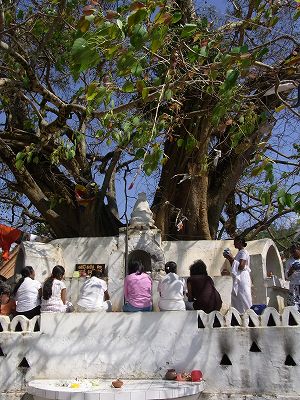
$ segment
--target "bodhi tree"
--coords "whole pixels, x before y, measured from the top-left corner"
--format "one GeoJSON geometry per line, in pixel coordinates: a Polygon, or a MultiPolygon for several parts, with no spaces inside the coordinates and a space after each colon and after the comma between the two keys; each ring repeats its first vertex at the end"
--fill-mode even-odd
{"type": "Polygon", "coordinates": [[[235,234],[239,216],[248,215],[252,218],[245,231],[250,237],[266,229],[280,216],[299,212],[299,194],[293,178],[299,173],[299,147],[296,133],[287,146],[279,147],[276,137],[278,119],[286,116],[295,122],[299,116],[298,102],[290,100],[298,89],[300,55],[298,51],[297,22],[300,1],[260,0],[228,1],[227,16],[210,18],[201,8],[202,2],[191,0],[92,1],[68,0],[0,0],[0,121],[1,201],[9,218],[20,217],[27,223],[46,223],[54,237],[93,236],[116,235],[121,225],[117,199],[121,186],[116,184],[116,179],[124,179],[126,196],[134,188],[137,176],[144,176],[153,181],[153,173],[159,174],[152,206],[156,224],[167,239],[209,239],[235,234]]]}

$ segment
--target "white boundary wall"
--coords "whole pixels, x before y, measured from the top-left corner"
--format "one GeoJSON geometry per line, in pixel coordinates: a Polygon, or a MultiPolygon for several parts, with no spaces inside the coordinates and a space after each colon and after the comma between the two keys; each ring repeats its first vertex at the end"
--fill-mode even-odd
{"type": "MultiPolygon", "coordinates": [[[[300,395],[300,314],[291,308],[286,308],[281,316],[275,309],[267,308],[261,318],[250,311],[241,318],[233,308],[224,316],[217,312],[207,315],[201,312],[101,313],[45,314],[41,315],[41,332],[11,332],[6,329],[15,329],[16,321],[7,325],[4,331],[0,333],[0,344],[2,355],[0,359],[0,393],[15,393],[26,389],[26,382],[34,379],[81,378],[101,377],[106,378],[138,378],[150,379],[163,377],[168,368],[174,368],[178,371],[202,370],[206,381],[206,392],[225,394],[265,394],[277,396],[300,395]],[[17,367],[24,358],[29,364],[28,368],[17,367]]],[[[33,330],[34,324],[25,328],[33,330]]],[[[1,319],[0,323],[5,325],[5,321],[1,319]]]]}

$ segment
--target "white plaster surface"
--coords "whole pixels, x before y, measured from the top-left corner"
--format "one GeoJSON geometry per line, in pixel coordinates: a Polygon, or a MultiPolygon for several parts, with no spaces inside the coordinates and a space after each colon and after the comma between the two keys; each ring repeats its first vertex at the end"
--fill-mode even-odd
{"type": "Polygon", "coordinates": [[[203,328],[198,329],[198,315],[197,311],[185,312],[129,313],[75,313],[71,314],[49,313],[41,315],[41,332],[0,332],[0,345],[5,356],[0,359],[1,365],[0,384],[1,392],[23,390],[25,382],[38,379],[69,379],[82,378],[161,379],[168,368],[174,368],[179,372],[200,369],[203,373],[206,384],[206,391],[212,393],[279,394],[300,395],[299,367],[300,359],[300,326],[294,326],[275,326],[262,326],[251,328],[226,325],[226,316],[221,316],[223,323],[220,328],[212,328],[216,313],[209,314],[203,328]],[[27,370],[17,368],[24,356],[31,367],[27,370]],[[232,365],[220,365],[221,361],[226,353],[232,365]],[[285,365],[288,354],[296,362],[295,366],[285,365]],[[255,341],[261,352],[253,352],[249,350],[255,341]]]}
{"type": "Polygon", "coordinates": [[[147,400],[166,399],[185,398],[189,399],[193,395],[200,393],[204,390],[204,382],[184,382],[157,380],[123,380],[123,387],[117,389],[112,387],[111,380],[94,380],[81,380],[76,382],[71,380],[67,380],[63,381],[64,387],[61,386],[62,381],[58,380],[37,380],[29,382],[28,387],[28,393],[40,398],[47,399],[71,400],[75,397],[82,400],[147,400]],[[80,386],[76,388],[71,387],[72,383],[76,383],[80,386]]]}
{"type": "Polygon", "coordinates": [[[26,265],[30,265],[35,269],[36,275],[36,279],[41,282],[42,282],[50,275],[53,268],[57,263],[65,267],[65,263],[61,248],[60,246],[53,241],[49,243],[40,243],[24,241],[20,246],[20,250],[17,261],[17,265],[16,272],[19,273],[22,268],[26,265]]]}

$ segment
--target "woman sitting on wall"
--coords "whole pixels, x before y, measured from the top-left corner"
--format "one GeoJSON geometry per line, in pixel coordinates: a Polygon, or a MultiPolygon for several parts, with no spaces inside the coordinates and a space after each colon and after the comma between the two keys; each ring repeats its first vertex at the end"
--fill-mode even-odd
{"type": "Polygon", "coordinates": [[[22,315],[30,319],[35,316],[40,314],[41,283],[35,280],[35,273],[34,269],[30,266],[25,266],[21,271],[22,278],[18,281],[14,289],[13,293],[17,304],[16,309],[16,315],[22,315]]]}
{"type": "Polygon", "coordinates": [[[14,300],[10,297],[11,295],[11,288],[8,284],[4,283],[1,283],[0,288],[0,315],[9,316],[15,316],[16,306],[15,300],[14,300]]]}
{"type": "Polygon", "coordinates": [[[233,284],[231,296],[231,306],[238,310],[239,313],[242,314],[248,309],[252,307],[251,283],[250,270],[250,257],[248,251],[244,248],[248,245],[243,237],[239,236],[234,239],[234,245],[239,251],[234,258],[231,253],[226,251],[223,252],[223,256],[230,262],[231,266],[231,273],[233,280],[233,284]]]}
{"type": "Polygon", "coordinates": [[[170,261],[165,264],[165,271],[167,275],[159,282],[158,286],[158,290],[160,297],[158,305],[161,311],[166,311],[185,310],[185,303],[183,299],[184,295],[184,280],[176,274],[177,270],[177,265],[174,261],[170,261]]]}
{"type": "Polygon", "coordinates": [[[142,263],[138,261],[134,261],[129,264],[128,269],[129,275],[125,276],[124,287],[124,291],[125,303],[123,307],[123,311],[127,312],[148,311],[152,311],[152,281],[148,274],[144,272],[144,267],[142,263]]]}
{"type": "Polygon", "coordinates": [[[93,270],[90,278],[85,281],[80,291],[78,303],[77,302],[79,312],[90,312],[107,311],[111,311],[111,304],[109,294],[107,288],[107,284],[102,278],[102,272],[97,270],[93,270]]]}
{"type": "Polygon", "coordinates": [[[187,280],[187,284],[188,298],[189,302],[193,302],[193,306],[194,310],[202,310],[206,313],[209,313],[213,311],[220,311],[222,304],[221,296],[215,287],[212,279],[207,273],[207,268],[204,262],[199,259],[194,262],[190,267],[190,276],[187,280]]]}
{"type": "Polygon", "coordinates": [[[65,270],[62,266],[56,265],[52,271],[52,275],[48,278],[46,280],[43,285],[42,292],[42,297],[41,312],[66,312],[66,286],[63,281],[65,270]]]}

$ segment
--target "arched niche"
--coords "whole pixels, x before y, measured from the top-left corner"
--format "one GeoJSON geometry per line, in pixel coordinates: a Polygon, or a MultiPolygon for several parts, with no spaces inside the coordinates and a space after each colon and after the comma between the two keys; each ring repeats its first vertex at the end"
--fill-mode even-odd
{"type": "Polygon", "coordinates": [[[281,263],[277,249],[272,245],[268,248],[266,255],[266,268],[267,276],[274,275],[281,278],[282,276],[282,270],[281,263]]]}
{"type": "MultiPolygon", "coordinates": [[[[128,264],[133,261],[139,261],[144,265],[145,269],[145,271],[147,271],[151,272],[152,270],[151,259],[151,255],[147,252],[143,250],[139,249],[135,250],[134,250],[129,254],[128,259],[128,264]]],[[[126,271],[127,273],[129,272],[127,271],[126,271]]]]}

